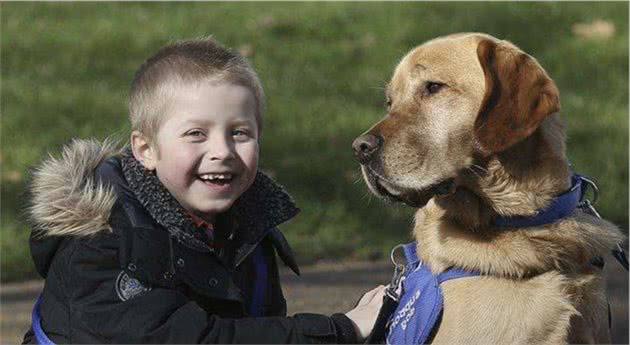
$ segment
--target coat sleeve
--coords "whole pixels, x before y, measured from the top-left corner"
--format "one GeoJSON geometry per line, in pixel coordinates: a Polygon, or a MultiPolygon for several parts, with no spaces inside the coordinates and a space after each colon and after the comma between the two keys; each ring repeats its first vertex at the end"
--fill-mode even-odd
{"type": "Polygon", "coordinates": [[[90,241],[80,241],[71,256],[68,266],[71,286],[66,287],[70,297],[72,334],[70,341],[76,343],[112,342],[119,343],[348,343],[357,341],[352,323],[345,315],[337,314],[330,317],[316,314],[297,314],[292,317],[268,317],[232,319],[209,314],[195,302],[190,300],[181,292],[176,289],[155,287],[151,289],[135,288],[130,296],[122,296],[118,287],[121,279],[125,279],[125,273],[119,268],[115,246],[108,247],[104,242],[90,241]]]}

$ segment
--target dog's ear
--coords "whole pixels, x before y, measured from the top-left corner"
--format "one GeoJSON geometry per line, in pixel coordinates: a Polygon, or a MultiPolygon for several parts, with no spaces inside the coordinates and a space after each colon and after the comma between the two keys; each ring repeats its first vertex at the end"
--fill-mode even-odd
{"type": "Polygon", "coordinates": [[[558,89],[541,66],[533,58],[509,43],[498,42],[488,39],[481,39],[477,49],[477,54],[485,76],[486,91],[474,128],[477,147],[484,154],[497,153],[504,150],[532,134],[546,116],[559,111],[560,105],[558,89]]]}

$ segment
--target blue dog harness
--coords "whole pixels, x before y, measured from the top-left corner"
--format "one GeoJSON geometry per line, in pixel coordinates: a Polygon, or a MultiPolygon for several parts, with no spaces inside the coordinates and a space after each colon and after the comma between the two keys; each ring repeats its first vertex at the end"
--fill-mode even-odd
{"type": "MultiPolygon", "coordinates": [[[[434,275],[428,266],[420,261],[416,254],[416,242],[402,245],[407,263],[405,266],[398,265],[393,257],[396,247],[392,252],[392,261],[395,267],[394,276],[390,285],[386,290],[386,296],[372,332],[365,343],[380,343],[384,337],[388,344],[422,344],[426,342],[443,308],[443,297],[439,284],[451,279],[479,276],[479,272],[473,272],[454,267],[438,275],[434,275]]],[[[494,220],[493,225],[499,228],[517,228],[537,226],[551,223],[568,216],[573,213],[576,208],[580,208],[585,212],[597,218],[601,218],[593,206],[597,199],[598,190],[594,182],[582,175],[574,174],[571,179],[571,186],[569,190],[557,196],[544,208],[539,210],[533,216],[521,216],[499,217],[494,220]],[[588,200],[585,196],[589,187],[593,190],[594,196],[593,201],[588,200]]],[[[628,271],[628,260],[622,247],[618,244],[616,249],[612,250],[613,255],[628,271]]],[[[591,258],[591,263],[603,269],[603,257],[591,258]]],[[[609,326],[610,324],[610,308],[609,310],[609,326]]]]}
{"type": "Polygon", "coordinates": [[[402,246],[407,263],[404,269],[402,284],[402,294],[396,309],[389,319],[386,334],[386,344],[424,344],[435,325],[443,307],[443,297],[440,284],[448,280],[468,277],[479,276],[478,272],[469,271],[458,268],[451,268],[437,275],[433,274],[428,266],[420,261],[416,253],[416,241],[402,246]]]}
{"type": "Polygon", "coordinates": [[[549,204],[544,208],[539,210],[532,216],[521,216],[499,217],[494,220],[494,225],[498,227],[510,227],[514,228],[538,226],[550,223],[568,216],[578,207],[582,207],[586,206],[587,201],[591,211],[595,211],[591,204],[588,200],[584,200],[584,196],[588,187],[593,186],[595,192],[596,190],[594,183],[589,179],[581,175],[573,174],[571,181],[571,186],[569,190],[553,198],[549,204]]]}
{"type": "MultiPolygon", "coordinates": [[[[551,223],[568,216],[577,208],[581,209],[585,212],[597,218],[602,218],[593,206],[597,200],[598,196],[598,189],[595,183],[587,177],[577,174],[573,174],[571,180],[571,186],[569,190],[557,196],[544,208],[539,210],[532,216],[521,216],[499,217],[494,220],[494,226],[502,228],[517,228],[534,226],[538,226],[551,223]],[[594,194],[593,201],[586,198],[586,194],[589,187],[591,187],[594,194]]],[[[612,256],[628,271],[629,264],[627,257],[621,245],[617,244],[616,248],[612,249],[612,256]]],[[[603,269],[603,258],[597,257],[590,260],[597,266],[603,269]]]]}

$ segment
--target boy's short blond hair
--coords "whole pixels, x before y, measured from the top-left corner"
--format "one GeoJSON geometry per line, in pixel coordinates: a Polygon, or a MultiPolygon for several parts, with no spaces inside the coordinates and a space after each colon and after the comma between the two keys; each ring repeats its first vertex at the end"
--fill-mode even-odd
{"type": "Polygon", "coordinates": [[[204,82],[223,83],[231,83],[249,88],[255,97],[256,105],[256,118],[259,134],[262,128],[262,115],[264,107],[264,93],[260,82],[256,73],[246,59],[234,50],[225,48],[212,37],[176,41],[163,47],[154,55],[149,58],[140,66],[135,75],[131,85],[129,97],[129,114],[132,131],[138,131],[150,139],[155,137],[170,106],[174,93],[181,88],[194,86],[204,82]]]}

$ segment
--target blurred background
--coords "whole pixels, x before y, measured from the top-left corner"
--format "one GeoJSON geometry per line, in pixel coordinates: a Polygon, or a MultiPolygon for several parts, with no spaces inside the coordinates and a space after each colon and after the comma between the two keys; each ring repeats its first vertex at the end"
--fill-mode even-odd
{"type": "Polygon", "coordinates": [[[413,47],[432,37],[463,31],[480,31],[511,41],[539,60],[561,90],[562,113],[568,129],[568,154],[575,170],[594,178],[601,190],[599,212],[628,232],[628,3],[361,3],[343,3],[2,3],[1,8],[1,230],[2,281],[34,277],[27,244],[28,231],[23,215],[28,170],[49,152],[56,154],[63,143],[72,137],[102,139],[110,135],[126,139],[128,131],[126,100],[128,88],[135,69],[167,41],[210,35],[247,56],[258,72],[266,91],[268,104],[261,147],[261,167],[289,190],[303,212],[282,228],[303,263],[323,258],[380,258],[395,244],[408,239],[413,211],[403,206],[387,205],[369,195],[352,154],[351,141],[384,115],[383,87],[400,58],[413,47]]]}
{"type": "MultiPolygon", "coordinates": [[[[252,62],[264,85],[268,102],[261,148],[261,167],[289,190],[303,212],[282,228],[303,264],[327,260],[382,260],[395,244],[409,240],[413,211],[407,207],[387,205],[369,195],[352,154],[351,141],[384,115],[383,87],[400,58],[413,47],[431,38],[460,31],[481,31],[512,42],[538,59],[561,90],[562,113],[568,129],[568,154],[575,170],[593,178],[602,190],[598,210],[606,218],[628,231],[628,3],[547,2],[463,3],[379,3],[373,2],[317,3],[1,3],[1,15],[1,220],[0,227],[1,279],[3,284],[35,278],[27,243],[29,232],[23,213],[29,169],[48,153],[56,154],[69,137],[102,139],[111,135],[125,140],[128,135],[126,96],[135,69],[161,46],[172,40],[212,35],[228,47],[236,48],[252,62]]],[[[627,274],[618,285],[626,284],[618,303],[627,305],[627,274]]]]}

